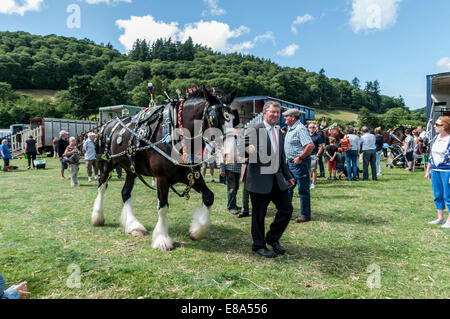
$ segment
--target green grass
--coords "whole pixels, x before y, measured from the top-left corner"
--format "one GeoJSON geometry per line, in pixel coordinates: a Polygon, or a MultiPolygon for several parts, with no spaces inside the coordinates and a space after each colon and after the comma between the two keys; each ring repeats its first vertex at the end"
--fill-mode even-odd
{"type": "Polygon", "coordinates": [[[17,92],[22,93],[29,95],[33,97],[39,101],[41,101],[45,99],[50,99],[48,100],[54,101],[55,97],[55,94],[59,91],[57,90],[45,90],[25,89],[23,90],[16,90],[17,92]]]}
{"type": "Polygon", "coordinates": [[[324,115],[328,118],[330,118],[337,119],[345,121],[357,121],[358,119],[358,114],[357,112],[352,110],[338,109],[331,109],[327,110],[319,109],[315,109],[315,118],[320,121],[324,115]]]}
{"type": "MultiPolygon", "coordinates": [[[[172,251],[164,253],[151,249],[151,234],[157,220],[156,195],[138,181],[133,194],[133,203],[136,216],[147,229],[150,235],[140,238],[128,237],[120,224],[122,180],[112,179],[106,194],[105,208],[106,226],[97,229],[90,225],[90,214],[96,194],[96,184],[87,182],[84,164],[80,169],[80,188],[70,188],[70,182],[59,180],[58,161],[47,159],[47,170],[27,171],[25,160],[14,160],[12,164],[20,166],[20,170],[8,173],[0,172],[0,269],[9,284],[26,279],[33,298],[352,298],[449,298],[450,291],[449,231],[426,223],[436,217],[430,182],[424,179],[422,170],[409,174],[400,169],[385,170],[385,175],[377,182],[355,182],[318,180],[317,188],[312,191],[312,222],[304,224],[290,223],[281,241],[287,249],[287,254],[270,260],[258,258],[251,254],[250,218],[238,219],[227,213],[225,185],[207,183],[217,196],[211,214],[212,226],[204,239],[194,242],[189,239],[188,232],[192,211],[200,205],[200,195],[193,192],[189,202],[170,194],[169,232],[177,247],[172,251]],[[372,264],[379,265],[381,272],[381,287],[370,289],[367,284],[367,267],[372,264]],[[68,268],[73,263],[81,268],[81,288],[68,288],[66,282],[70,275],[68,268]]],[[[274,209],[271,205],[266,222],[267,227],[274,215],[274,209]]],[[[295,214],[299,212],[299,201],[297,195],[294,199],[295,214]]]]}

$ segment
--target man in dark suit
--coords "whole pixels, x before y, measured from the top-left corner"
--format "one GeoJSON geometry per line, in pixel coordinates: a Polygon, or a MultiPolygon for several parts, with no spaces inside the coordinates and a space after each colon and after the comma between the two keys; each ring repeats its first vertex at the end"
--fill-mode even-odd
{"type": "Polygon", "coordinates": [[[254,127],[247,130],[245,144],[249,160],[244,187],[249,191],[252,205],[252,225],[251,229],[253,241],[252,249],[255,254],[269,258],[285,253],[285,249],[280,245],[279,241],[289,222],[292,215],[293,209],[288,192],[288,188],[294,185],[295,181],[287,166],[284,150],[284,138],[277,124],[280,117],[280,103],[270,101],[265,104],[263,110],[264,121],[254,127]],[[268,206],[271,201],[276,205],[277,212],[268,232],[265,236],[264,224],[268,206]],[[273,247],[273,252],[267,248],[266,243],[273,247]]]}

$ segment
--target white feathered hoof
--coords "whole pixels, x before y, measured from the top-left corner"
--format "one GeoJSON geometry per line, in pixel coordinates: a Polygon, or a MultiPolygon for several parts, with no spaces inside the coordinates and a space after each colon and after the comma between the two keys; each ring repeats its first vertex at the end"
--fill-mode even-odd
{"type": "Polygon", "coordinates": [[[91,224],[95,227],[99,227],[104,226],[105,221],[104,217],[103,212],[93,212],[91,219],[91,224]]]}
{"type": "Polygon", "coordinates": [[[165,252],[172,250],[174,247],[172,239],[168,236],[165,236],[161,234],[155,235],[154,233],[152,243],[152,248],[165,252]]]}
{"type": "Polygon", "coordinates": [[[146,235],[147,233],[146,231],[140,230],[133,230],[130,234],[131,236],[136,237],[142,237],[146,235]]]}
{"type": "Polygon", "coordinates": [[[193,214],[192,222],[190,226],[189,235],[189,237],[193,240],[199,240],[203,238],[206,234],[206,233],[209,228],[210,224],[210,218],[209,211],[207,207],[203,205],[204,206],[196,210],[193,214]]]}

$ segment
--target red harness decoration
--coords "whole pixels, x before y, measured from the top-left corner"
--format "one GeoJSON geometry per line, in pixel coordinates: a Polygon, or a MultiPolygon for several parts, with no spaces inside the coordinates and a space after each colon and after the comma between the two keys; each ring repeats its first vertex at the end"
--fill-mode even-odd
{"type": "Polygon", "coordinates": [[[184,99],[180,104],[178,110],[178,125],[181,130],[181,134],[183,134],[180,136],[182,148],[182,158],[181,163],[184,164],[186,159],[188,156],[188,155],[186,151],[186,144],[184,139],[184,135],[182,119],[182,114],[184,103],[184,99]]]}

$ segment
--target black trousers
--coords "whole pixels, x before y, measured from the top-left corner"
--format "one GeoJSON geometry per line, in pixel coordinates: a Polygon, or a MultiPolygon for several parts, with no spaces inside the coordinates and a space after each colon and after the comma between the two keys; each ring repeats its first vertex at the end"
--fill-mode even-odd
{"type": "Polygon", "coordinates": [[[368,151],[363,151],[363,180],[368,180],[369,176],[369,175],[368,167],[370,163],[372,175],[372,180],[377,180],[376,169],[376,150],[366,150],[368,151]]]}
{"type": "Polygon", "coordinates": [[[31,153],[26,153],[27,155],[28,163],[28,167],[31,167],[31,163],[34,169],[35,166],[34,161],[36,158],[37,153],[35,152],[29,152],[31,153]]]}
{"type": "Polygon", "coordinates": [[[267,194],[250,193],[250,197],[252,205],[252,221],[251,230],[253,242],[252,249],[254,251],[262,248],[266,248],[266,243],[271,243],[278,242],[288,225],[292,216],[293,208],[288,192],[288,190],[284,191],[280,191],[274,175],[273,186],[271,193],[267,194]],[[270,226],[270,229],[265,236],[265,219],[268,206],[271,201],[275,204],[277,211],[274,219],[270,226]]]}

